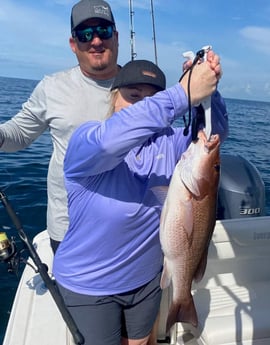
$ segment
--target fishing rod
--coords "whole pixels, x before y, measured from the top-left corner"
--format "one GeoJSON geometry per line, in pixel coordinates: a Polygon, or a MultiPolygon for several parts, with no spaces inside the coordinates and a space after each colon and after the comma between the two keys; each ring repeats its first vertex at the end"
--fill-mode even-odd
{"type": "MultiPolygon", "coordinates": [[[[28,238],[24,231],[20,221],[9,201],[5,194],[0,190],[0,199],[13,223],[15,227],[18,232],[20,238],[28,250],[29,254],[37,268],[36,272],[40,273],[40,275],[51,294],[62,316],[72,335],[74,339],[75,344],[79,345],[83,345],[85,341],[83,336],[78,329],[69,311],[66,306],[57,286],[54,280],[50,277],[48,273],[48,269],[47,265],[42,262],[36,250],[32,243],[28,238]]],[[[6,236],[1,233],[0,238],[0,260],[5,262],[11,261],[11,266],[15,264],[16,251],[16,247],[13,240],[10,242],[6,236]]]]}
{"type": "MultiPolygon", "coordinates": [[[[129,6],[130,26],[130,34],[131,54],[131,60],[132,60],[136,59],[137,55],[135,51],[135,39],[134,20],[134,13],[135,13],[133,9],[133,0],[129,0],[129,6]]],[[[151,15],[152,27],[153,40],[154,48],[155,64],[158,65],[157,49],[156,42],[156,33],[155,24],[154,7],[153,0],[150,0],[150,11],[151,15]]]]}
{"type": "Polygon", "coordinates": [[[157,66],[158,64],[157,53],[156,38],[155,21],[154,13],[154,9],[153,0],[150,0],[151,13],[152,25],[153,39],[154,47],[155,63],[157,66]]]}
{"type": "Polygon", "coordinates": [[[134,23],[133,16],[134,18],[133,1],[131,0],[129,0],[129,4],[130,22],[130,31],[131,49],[131,59],[134,60],[136,58],[137,54],[135,51],[135,38],[134,23]]]}

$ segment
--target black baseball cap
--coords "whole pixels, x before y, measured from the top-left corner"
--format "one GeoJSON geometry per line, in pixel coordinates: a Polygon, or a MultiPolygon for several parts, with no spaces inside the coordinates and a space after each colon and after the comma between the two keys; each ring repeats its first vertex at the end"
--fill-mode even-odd
{"type": "Polygon", "coordinates": [[[120,70],[116,76],[112,86],[111,90],[122,87],[130,85],[139,84],[148,84],[156,87],[160,91],[166,89],[166,78],[164,74],[160,68],[152,62],[147,60],[132,60],[123,66],[120,70]]]}
{"type": "Polygon", "coordinates": [[[83,22],[88,19],[95,18],[97,18],[105,20],[114,25],[115,25],[115,21],[112,13],[110,5],[105,1],[101,0],[82,0],[73,6],[71,14],[71,32],[72,32],[83,22]]]}

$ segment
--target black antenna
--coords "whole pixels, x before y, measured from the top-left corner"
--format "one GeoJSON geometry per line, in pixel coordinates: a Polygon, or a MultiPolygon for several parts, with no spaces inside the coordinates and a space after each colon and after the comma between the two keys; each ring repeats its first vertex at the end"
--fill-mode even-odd
{"type": "Polygon", "coordinates": [[[133,0],[129,0],[129,4],[130,22],[130,36],[131,42],[130,40],[131,48],[131,60],[133,60],[135,59],[137,55],[135,51],[135,37],[134,24],[133,19],[134,15],[133,6],[133,0]]]}
{"type": "Polygon", "coordinates": [[[158,65],[157,54],[156,39],[155,28],[155,24],[154,11],[153,0],[150,0],[151,12],[152,23],[153,39],[154,47],[155,61],[156,65],[158,65]]]}

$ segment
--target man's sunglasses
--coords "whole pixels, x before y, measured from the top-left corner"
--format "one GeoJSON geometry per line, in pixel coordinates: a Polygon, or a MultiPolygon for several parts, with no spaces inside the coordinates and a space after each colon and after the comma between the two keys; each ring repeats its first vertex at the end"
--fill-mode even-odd
{"type": "Polygon", "coordinates": [[[114,30],[114,26],[112,25],[100,25],[98,26],[92,26],[85,28],[87,29],[79,30],[75,30],[73,34],[73,37],[77,37],[77,39],[81,42],[89,42],[94,38],[94,34],[95,34],[101,39],[107,39],[111,38],[114,30]]]}

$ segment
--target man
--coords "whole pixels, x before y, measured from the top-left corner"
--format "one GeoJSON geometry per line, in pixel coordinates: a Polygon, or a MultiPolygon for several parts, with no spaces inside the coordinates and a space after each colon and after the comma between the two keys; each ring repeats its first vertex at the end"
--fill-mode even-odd
{"type": "Polygon", "coordinates": [[[47,129],[49,129],[53,145],[53,150],[49,166],[47,183],[48,191],[47,228],[50,238],[53,251],[55,252],[68,227],[67,200],[63,177],[63,161],[69,139],[73,131],[82,123],[89,120],[102,120],[108,111],[109,101],[108,95],[115,76],[120,68],[117,64],[118,50],[118,36],[113,15],[109,4],[102,0],[82,0],[73,6],[71,14],[71,32],[72,36],[69,40],[70,46],[78,61],[78,66],[45,77],[36,87],[27,102],[23,104],[22,109],[10,120],[0,126],[0,150],[7,152],[12,152],[26,148],[47,129]]]}
{"type": "MultiPolygon", "coordinates": [[[[71,14],[71,36],[69,40],[70,46],[77,58],[78,66],[69,69],[44,78],[37,86],[28,100],[22,107],[18,114],[9,121],[0,126],[0,150],[7,152],[14,152],[26,148],[45,131],[49,129],[53,145],[53,150],[49,165],[47,185],[48,189],[47,228],[54,253],[62,240],[68,227],[67,200],[63,177],[63,161],[69,139],[74,130],[82,123],[91,120],[103,120],[109,110],[109,94],[115,76],[120,68],[117,64],[118,50],[118,35],[113,14],[110,5],[102,0],[81,0],[73,6],[71,14]]],[[[152,344],[156,344],[156,335],[154,334],[152,344]]]]}

